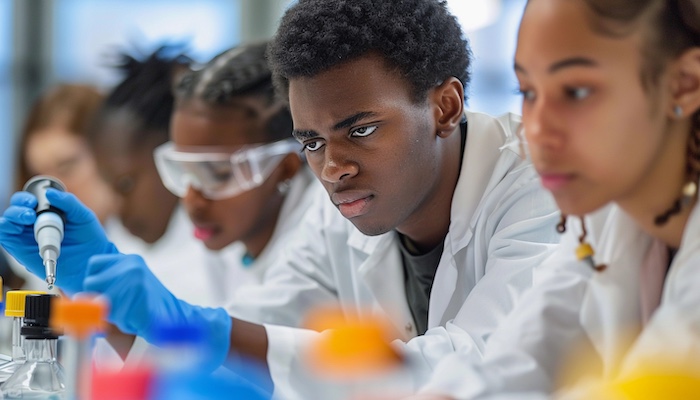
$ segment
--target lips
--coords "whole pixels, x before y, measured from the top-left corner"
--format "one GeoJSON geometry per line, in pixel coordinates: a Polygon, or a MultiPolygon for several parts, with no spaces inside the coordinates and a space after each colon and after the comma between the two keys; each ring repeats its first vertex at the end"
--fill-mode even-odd
{"type": "Polygon", "coordinates": [[[217,229],[213,227],[209,227],[195,226],[194,233],[195,238],[196,238],[200,240],[205,241],[209,239],[216,234],[217,230],[217,229]]]}
{"type": "Polygon", "coordinates": [[[573,174],[555,173],[540,173],[541,181],[544,188],[550,191],[556,191],[561,189],[573,180],[574,176],[573,174]]]}
{"type": "Polygon", "coordinates": [[[350,191],[345,192],[336,192],[331,195],[331,199],[338,208],[342,215],[347,219],[351,219],[367,213],[369,208],[369,205],[374,196],[366,192],[350,191]]]}

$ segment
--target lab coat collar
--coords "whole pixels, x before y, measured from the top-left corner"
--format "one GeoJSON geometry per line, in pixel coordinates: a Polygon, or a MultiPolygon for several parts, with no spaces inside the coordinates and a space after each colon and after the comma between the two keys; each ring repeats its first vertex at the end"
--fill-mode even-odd
{"type": "MultiPolygon", "coordinates": [[[[639,271],[652,239],[638,227],[635,222],[616,205],[610,205],[605,208],[586,217],[587,239],[595,251],[594,260],[597,264],[604,264],[608,267],[604,271],[591,273],[589,285],[581,306],[581,322],[589,337],[593,338],[592,343],[604,360],[603,364],[607,369],[604,374],[615,374],[620,361],[629,348],[630,338],[637,335],[641,329],[641,316],[639,271]]],[[[580,223],[576,217],[568,224],[578,237],[581,232],[580,223]]]]}
{"type": "Polygon", "coordinates": [[[507,151],[512,152],[514,157],[520,157],[518,153],[518,143],[515,133],[521,118],[513,114],[505,114],[497,119],[482,113],[466,112],[468,130],[462,166],[451,204],[451,220],[447,239],[453,254],[466,247],[473,236],[473,228],[479,215],[476,211],[485,195],[495,187],[509,171],[509,168],[503,168],[501,173],[497,173],[496,166],[502,152],[507,151]]]}
{"type": "Polygon", "coordinates": [[[368,236],[363,234],[353,226],[348,237],[347,245],[358,253],[364,259],[357,268],[358,274],[367,286],[379,305],[384,316],[388,316],[397,331],[398,339],[407,340],[416,335],[414,323],[407,301],[404,282],[405,278],[399,247],[400,243],[396,232],[392,231],[376,236],[368,236]]]}

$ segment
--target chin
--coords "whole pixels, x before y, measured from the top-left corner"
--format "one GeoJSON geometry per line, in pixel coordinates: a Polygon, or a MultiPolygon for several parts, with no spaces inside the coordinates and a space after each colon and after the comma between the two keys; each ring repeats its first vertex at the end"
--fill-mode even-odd
{"type": "Polygon", "coordinates": [[[226,247],[229,244],[225,244],[214,242],[203,241],[204,246],[209,250],[215,251],[219,251],[226,247]]]}
{"type": "Polygon", "coordinates": [[[366,223],[364,224],[360,221],[356,221],[350,220],[353,224],[359,231],[368,236],[375,236],[383,234],[388,232],[392,230],[392,227],[386,227],[386,225],[379,224],[375,223],[378,221],[372,221],[372,223],[366,223]]]}
{"type": "Polygon", "coordinates": [[[598,210],[610,202],[600,202],[586,201],[567,199],[560,199],[555,197],[555,201],[558,207],[562,213],[567,215],[582,216],[592,213],[598,210]]]}

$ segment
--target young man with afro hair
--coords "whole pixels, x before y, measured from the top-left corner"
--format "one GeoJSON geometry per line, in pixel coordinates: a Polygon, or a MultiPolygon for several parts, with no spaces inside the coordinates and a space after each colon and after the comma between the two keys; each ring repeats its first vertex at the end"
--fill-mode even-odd
{"type": "Polygon", "coordinates": [[[395,345],[413,368],[413,382],[406,382],[405,389],[416,392],[429,379],[434,365],[456,351],[477,358],[490,335],[532,283],[532,272],[556,247],[558,214],[549,194],[543,190],[533,166],[521,157],[515,134],[520,120],[511,114],[497,118],[465,111],[465,93],[469,78],[470,52],[457,20],[449,13],[443,0],[300,0],[288,9],[268,49],[268,57],[280,94],[288,100],[294,124],[293,135],[303,146],[306,159],[327,194],[321,191],[280,261],[267,272],[265,285],[248,295],[246,304],[234,304],[227,310],[195,307],[173,297],[149,274],[139,257],[117,254],[95,257],[88,263],[84,287],[114,300],[110,320],[127,332],[139,334],[148,341],[151,322],[162,318],[209,327],[209,346],[221,363],[229,355],[242,354],[266,362],[280,399],[328,398],[310,380],[302,365],[303,348],[320,333],[299,328],[306,314],[317,307],[339,305],[346,313],[379,314],[388,318],[396,329],[395,345]],[[109,271],[119,267],[130,284],[115,284],[109,271]]]}

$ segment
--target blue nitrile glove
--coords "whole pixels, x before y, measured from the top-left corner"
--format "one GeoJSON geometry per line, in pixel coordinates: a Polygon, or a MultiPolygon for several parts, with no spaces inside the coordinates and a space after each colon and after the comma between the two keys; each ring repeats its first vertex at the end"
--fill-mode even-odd
{"type": "MultiPolygon", "coordinates": [[[[99,221],[93,212],[81,203],[73,194],[49,188],[46,192],[46,197],[51,204],[65,213],[64,237],[61,246],[61,252],[57,260],[55,284],[69,294],[73,294],[82,290],[88,260],[92,255],[114,253],[118,252],[114,245],[109,241],[99,221]]],[[[27,192],[20,191],[13,194],[9,206],[0,218],[0,244],[20,263],[35,275],[43,279],[45,278],[45,270],[34,235],[33,225],[36,219],[35,208],[38,202],[35,196],[27,192]]]]}
{"type": "Polygon", "coordinates": [[[175,325],[191,324],[206,328],[209,364],[212,370],[224,363],[227,357],[230,343],[231,318],[223,308],[208,308],[191,305],[175,297],[154,275],[139,255],[110,254],[93,256],[88,262],[88,273],[84,283],[84,291],[89,292],[96,292],[106,297],[111,302],[109,320],[125,333],[135,334],[144,338],[148,343],[153,343],[152,326],[160,321],[175,325]]]}

